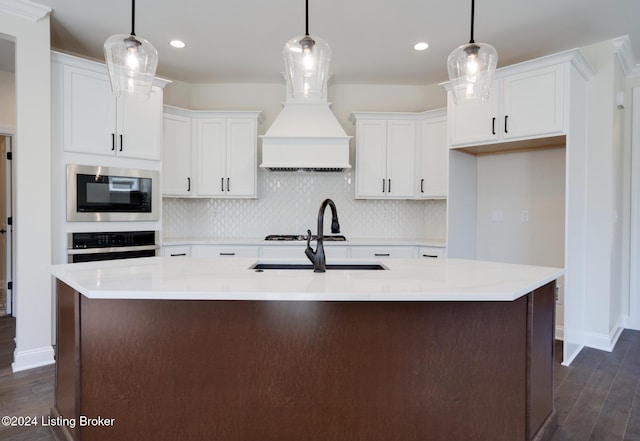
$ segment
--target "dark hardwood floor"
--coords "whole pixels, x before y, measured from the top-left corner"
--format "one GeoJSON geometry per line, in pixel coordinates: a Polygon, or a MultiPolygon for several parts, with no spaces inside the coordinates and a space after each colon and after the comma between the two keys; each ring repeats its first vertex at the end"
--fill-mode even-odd
{"type": "MultiPolygon", "coordinates": [[[[640,441],[640,331],[625,330],[611,353],[585,348],[568,368],[556,363],[556,408],[559,414],[560,425],[551,441],[640,441]]],[[[17,373],[10,372],[14,347],[15,321],[12,317],[0,317],[0,416],[47,416],[53,403],[54,383],[54,365],[17,373]]],[[[0,441],[55,441],[47,427],[7,427],[0,424],[0,441]]],[[[557,353],[561,354],[561,345],[559,341],[557,353]]]]}

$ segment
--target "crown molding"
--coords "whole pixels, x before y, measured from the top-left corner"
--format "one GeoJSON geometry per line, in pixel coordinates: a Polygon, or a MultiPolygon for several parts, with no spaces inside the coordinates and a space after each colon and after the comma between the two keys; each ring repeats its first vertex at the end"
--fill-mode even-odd
{"type": "Polygon", "coordinates": [[[0,0],[0,11],[2,11],[16,15],[23,18],[37,22],[46,17],[52,12],[51,8],[34,2],[29,0],[0,0]]]}
{"type": "Polygon", "coordinates": [[[628,36],[623,36],[613,40],[615,54],[616,54],[625,74],[628,77],[640,77],[640,66],[635,59],[631,44],[628,36]]]}

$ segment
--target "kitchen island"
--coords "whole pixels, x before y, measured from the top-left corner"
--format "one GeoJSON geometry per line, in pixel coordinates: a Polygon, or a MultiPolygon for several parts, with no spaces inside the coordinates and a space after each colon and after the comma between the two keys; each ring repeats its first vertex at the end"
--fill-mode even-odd
{"type": "Polygon", "coordinates": [[[297,441],[301,440],[424,441],[456,440],[483,441],[545,440],[551,437],[557,420],[553,405],[553,352],[555,280],[564,274],[561,269],[453,259],[421,260],[384,260],[385,270],[329,270],[324,274],[306,270],[251,270],[257,259],[154,258],[53,266],[57,296],[56,394],[52,417],[61,423],[52,428],[59,439],[80,441],[123,440],[297,441]]]}

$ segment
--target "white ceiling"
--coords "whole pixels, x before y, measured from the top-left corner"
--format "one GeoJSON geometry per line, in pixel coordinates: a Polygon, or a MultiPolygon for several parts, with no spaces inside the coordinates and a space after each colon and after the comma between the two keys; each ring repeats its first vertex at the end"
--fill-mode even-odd
{"type": "MultiPolygon", "coordinates": [[[[255,0],[215,2],[210,0],[137,0],[136,5],[136,34],[154,43],[159,53],[158,76],[194,83],[207,82],[281,82],[283,67],[281,52],[286,40],[304,33],[304,0],[255,0]],[[168,40],[179,38],[187,43],[187,49],[177,50],[168,46],[168,40]]],[[[470,0],[309,0],[310,33],[327,41],[333,50],[331,69],[334,83],[432,84],[446,79],[446,58],[453,49],[469,41],[470,0]],[[432,46],[424,52],[413,51],[413,43],[425,40],[432,46]]],[[[476,6],[475,40],[493,45],[499,53],[499,67],[543,55],[629,35],[636,60],[640,60],[640,0],[477,0],[476,6]]],[[[102,59],[102,43],[112,34],[130,32],[131,0],[36,0],[53,9],[51,23],[52,47],[96,59],[102,59]]]]}

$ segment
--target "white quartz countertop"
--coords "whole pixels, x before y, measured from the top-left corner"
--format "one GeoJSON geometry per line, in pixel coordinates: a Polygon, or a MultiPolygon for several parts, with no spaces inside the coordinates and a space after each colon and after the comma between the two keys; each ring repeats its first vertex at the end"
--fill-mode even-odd
{"type": "MultiPolygon", "coordinates": [[[[276,259],[234,258],[151,257],[145,258],[56,265],[51,267],[51,274],[87,297],[94,299],[159,299],[182,300],[259,300],[282,301],[511,301],[563,275],[564,269],[457,259],[388,259],[381,262],[388,270],[328,270],[324,273],[315,273],[311,270],[266,270],[259,272],[249,268],[256,262],[288,262],[309,263],[306,259],[276,259]]],[[[344,259],[327,263],[371,263],[371,260],[344,259]]]]}

